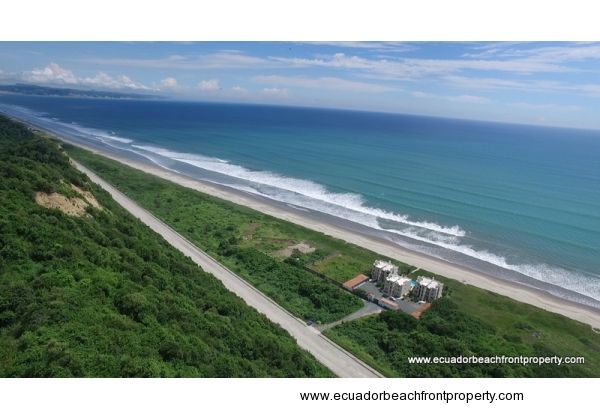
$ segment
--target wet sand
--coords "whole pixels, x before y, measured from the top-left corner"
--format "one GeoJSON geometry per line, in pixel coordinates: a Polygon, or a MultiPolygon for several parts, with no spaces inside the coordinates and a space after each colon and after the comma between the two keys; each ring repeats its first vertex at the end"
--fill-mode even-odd
{"type": "Polygon", "coordinates": [[[371,250],[377,253],[461,282],[494,292],[531,305],[572,318],[600,329],[600,313],[597,309],[551,295],[547,292],[497,278],[423,254],[406,249],[388,241],[328,222],[326,217],[319,217],[314,211],[307,212],[294,209],[288,206],[263,197],[259,197],[230,188],[178,174],[149,163],[130,159],[111,153],[94,149],[65,139],[61,140],[86,149],[129,166],[189,188],[229,201],[245,206],[264,213],[329,235],[371,250]]]}
{"type": "Polygon", "coordinates": [[[267,198],[254,195],[218,184],[192,178],[163,168],[150,162],[146,162],[140,159],[131,159],[109,151],[82,144],[51,132],[28,121],[21,121],[37,130],[44,132],[53,137],[150,174],[186,187],[229,201],[245,206],[280,219],[285,220],[371,250],[377,253],[426,270],[439,275],[455,279],[464,283],[500,294],[518,301],[550,311],[590,325],[600,331],[600,310],[586,305],[558,297],[548,292],[514,282],[508,281],[462,266],[424,254],[413,251],[378,236],[369,234],[368,230],[351,222],[341,222],[334,217],[311,211],[295,208],[267,198]]]}

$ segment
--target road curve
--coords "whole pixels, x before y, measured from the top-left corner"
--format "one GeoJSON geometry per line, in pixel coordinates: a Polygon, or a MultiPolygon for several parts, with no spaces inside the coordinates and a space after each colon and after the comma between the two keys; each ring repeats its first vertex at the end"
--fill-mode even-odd
{"type": "Polygon", "coordinates": [[[74,161],[76,168],[87,175],[92,181],[100,186],[110,194],[115,201],[153,230],[164,238],[167,242],[197,263],[203,270],[212,274],[223,283],[225,287],[240,297],[249,305],[286,330],[291,336],[295,338],[299,346],[311,353],[315,358],[339,377],[364,378],[382,377],[381,374],[321,334],[315,328],[309,327],[301,320],[295,317],[244,280],[218,262],[132,200],[84,166],[74,161]]]}

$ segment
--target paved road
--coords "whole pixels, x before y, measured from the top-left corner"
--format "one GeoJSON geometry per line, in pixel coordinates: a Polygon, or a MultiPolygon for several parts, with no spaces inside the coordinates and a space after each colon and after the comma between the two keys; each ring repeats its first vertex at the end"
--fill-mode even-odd
{"type": "Polygon", "coordinates": [[[370,315],[382,312],[383,309],[379,306],[372,302],[367,301],[363,300],[363,307],[341,319],[328,324],[320,325],[316,327],[320,332],[325,331],[338,325],[344,322],[348,322],[357,319],[370,315]]]}
{"type": "Polygon", "coordinates": [[[88,175],[90,179],[104,189],[124,208],[160,235],[173,246],[189,257],[205,271],[211,273],[223,283],[225,287],[240,297],[249,305],[253,307],[286,330],[295,338],[299,346],[307,350],[318,360],[335,374],[340,377],[382,377],[382,375],[369,366],[322,335],[315,328],[309,327],[302,321],[295,317],[241,278],[220,264],[164,223],[113,187],[90,170],[77,162],[74,162],[78,169],[88,175]]]}

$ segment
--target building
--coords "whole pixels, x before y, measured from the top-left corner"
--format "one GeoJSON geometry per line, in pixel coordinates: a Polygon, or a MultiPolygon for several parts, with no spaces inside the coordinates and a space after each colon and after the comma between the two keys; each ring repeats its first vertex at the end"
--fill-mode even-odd
{"type": "Polygon", "coordinates": [[[411,279],[395,274],[390,274],[383,282],[383,286],[382,290],[384,294],[396,298],[400,298],[406,295],[411,291],[412,287],[412,283],[411,279]]]}
{"type": "Polygon", "coordinates": [[[432,302],[442,296],[443,288],[444,287],[443,283],[439,282],[434,279],[421,276],[419,276],[414,291],[413,295],[415,300],[420,301],[428,302],[432,302]]]}
{"type": "Polygon", "coordinates": [[[350,291],[355,289],[363,283],[368,280],[368,277],[362,274],[360,274],[355,277],[343,283],[343,287],[350,291]]]}
{"type": "Polygon", "coordinates": [[[387,262],[379,260],[374,263],[372,270],[371,275],[372,280],[376,282],[379,287],[382,287],[386,278],[392,274],[397,274],[398,268],[390,262],[387,262]]]}

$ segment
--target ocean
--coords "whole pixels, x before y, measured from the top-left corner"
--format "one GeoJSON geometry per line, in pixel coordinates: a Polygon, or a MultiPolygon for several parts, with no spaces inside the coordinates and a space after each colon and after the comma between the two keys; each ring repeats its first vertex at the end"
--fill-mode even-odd
{"type": "Polygon", "coordinates": [[[600,308],[600,131],[591,131],[504,124],[403,115],[334,110],[229,104],[128,100],[116,100],[0,95],[0,111],[35,123],[81,143],[144,160],[181,173],[277,201],[295,209],[327,215],[340,222],[349,221],[401,246],[511,281],[522,283],[570,300],[600,308]]]}

